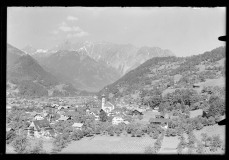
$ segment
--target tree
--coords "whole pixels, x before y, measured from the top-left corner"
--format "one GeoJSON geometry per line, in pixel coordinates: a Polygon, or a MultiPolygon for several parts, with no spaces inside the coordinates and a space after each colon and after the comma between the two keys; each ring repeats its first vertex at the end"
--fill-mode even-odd
{"type": "Polygon", "coordinates": [[[25,136],[19,136],[21,135],[17,136],[13,141],[12,144],[14,148],[17,153],[24,153],[26,151],[26,147],[27,147],[29,143],[27,137],[25,136]]]}
{"type": "Polygon", "coordinates": [[[111,126],[107,128],[107,131],[110,136],[113,136],[114,134],[114,128],[115,127],[111,126]]]}
{"type": "Polygon", "coordinates": [[[154,139],[158,139],[159,135],[159,132],[157,130],[155,133],[154,131],[153,138],[154,139]]]}
{"type": "Polygon", "coordinates": [[[208,125],[212,125],[215,124],[215,118],[212,116],[208,118],[208,125]]]}
{"type": "Polygon", "coordinates": [[[212,137],[207,137],[206,142],[206,147],[209,147],[212,141],[212,137]]]}
{"type": "Polygon", "coordinates": [[[196,128],[197,130],[201,130],[204,126],[201,122],[198,122],[196,128]]]}
{"type": "Polygon", "coordinates": [[[147,146],[144,151],[144,153],[149,154],[151,154],[155,153],[154,150],[154,148],[150,146],[147,146]]]}
{"type": "Polygon", "coordinates": [[[181,154],[183,149],[182,146],[181,142],[179,142],[177,148],[177,153],[180,154],[181,154]]]}
{"type": "Polygon", "coordinates": [[[176,129],[171,129],[171,134],[172,136],[176,136],[177,134],[177,133],[176,129]]]}
{"type": "Polygon", "coordinates": [[[199,154],[203,154],[204,152],[204,145],[203,144],[199,142],[198,144],[197,142],[197,147],[196,152],[199,154]]]}
{"type": "Polygon", "coordinates": [[[16,137],[16,133],[13,131],[11,130],[7,132],[6,135],[6,143],[8,144],[12,142],[16,137]]]}
{"type": "Polygon", "coordinates": [[[143,134],[143,132],[141,128],[140,128],[136,131],[136,135],[137,137],[141,137],[143,134]]]}
{"type": "Polygon", "coordinates": [[[218,148],[221,148],[222,144],[222,140],[221,140],[219,135],[213,135],[212,138],[212,140],[210,144],[210,150],[214,152],[217,151],[218,148]]]}
{"type": "Polygon", "coordinates": [[[28,148],[30,149],[26,151],[26,153],[33,154],[38,154],[45,153],[45,150],[43,148],[43,140],[40,140],[37,142],[36,143],[32,148],[28,148]]]}
{"type": "Polygon", "coordinates": [[[201,133],[202,139],[201,137],[201,141],[203,141],[206,148],[207,137],[208,137],[206,133],[201,133]]]}
{"type": "Polygon", "coordinates": [[[108,119],[108,117],[105,111],[103,110],[101,110],[99,115],[100,119],[102,122],[106,122],[108,119]]]}

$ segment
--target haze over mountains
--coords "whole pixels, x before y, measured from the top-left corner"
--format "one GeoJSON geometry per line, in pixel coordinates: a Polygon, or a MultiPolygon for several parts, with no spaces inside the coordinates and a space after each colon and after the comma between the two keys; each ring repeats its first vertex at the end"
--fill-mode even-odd
{"type": "Polygon", "coordinates": [[[85,90],[94,92],[98,91],[105,86],[114,82],[126,73],[131,70],[137,67],[144,62],[149,59],[155,57],[161,57],[172,56],[174,55],[171,51],[162,49],[158,47],[144,47],[138,48],[130,44],[117,44],[106,42],[93,42],[85,41],[75,42],[65,41],[65,42],[52,48],[48,50],[38,49],[32,49],[32,47],[26,47],[22,49],[24,51],[29,54],[35,59],[36,59],[41,66],[54,75],[60,79],[65,80],[70,83],[76,88],[81,90],[85,90]]]}

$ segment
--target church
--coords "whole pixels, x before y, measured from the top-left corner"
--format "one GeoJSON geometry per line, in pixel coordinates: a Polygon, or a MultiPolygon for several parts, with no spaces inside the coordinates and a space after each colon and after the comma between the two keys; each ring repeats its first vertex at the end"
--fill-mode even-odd
{"type": "Polygon", "coordinates": [[[106,113],[110,113],[114,108],[114,105],[111,103],[107,101],[106,102],[105,96],[103,93],[102,98],[102,104],[101,109],[105,111],[106,113]]]}

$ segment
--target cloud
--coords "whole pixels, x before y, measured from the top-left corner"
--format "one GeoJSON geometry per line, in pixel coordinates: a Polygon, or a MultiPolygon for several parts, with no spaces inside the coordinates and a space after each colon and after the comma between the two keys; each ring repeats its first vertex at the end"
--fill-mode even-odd
{"type": "Polygon", "coordinates": [[[78,19],[78,18],[73,16],[69,16],[68,15],[67,20],[72,21],[77,21],[78,19]]]}
{"type": "MultiPolygon", "coordinates": [[[[81,37],[89,35],[89,33],[85,31],[81,28],[78,26],[70,26],[65,23],[67,22],[63,22],[59,25],[58,30],[59,31],[60,31],[68,33],[67,36],[68,38],[77,37],[81,37]]],[[[57,33],[56,31],[55,33],[57,33]]],[[[54,34],[54,31],[53,32],[54,34]]]]}

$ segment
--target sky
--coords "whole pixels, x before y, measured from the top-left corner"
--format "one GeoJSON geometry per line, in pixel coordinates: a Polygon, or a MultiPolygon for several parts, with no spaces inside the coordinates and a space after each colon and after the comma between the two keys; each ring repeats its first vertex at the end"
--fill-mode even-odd
{"type": "Polygon", "coordinates": [[[171,50],[176,56],[187,56],[204,53],[217,47],[225,45],[225,42],[219,41],[217,37],[226,35],[226,7],[208,8],[174,7],[7,7],[7,43],[9,43],[20,49],[24,48],[25,46],[30,45],[37,49],[49,49],[67,40],[74,42],[88,40],[86,41],[99,42],[103,41],[121,44],[131,44],[137,47],[149,46],[150,47],[158,47],[171,50]]]}

